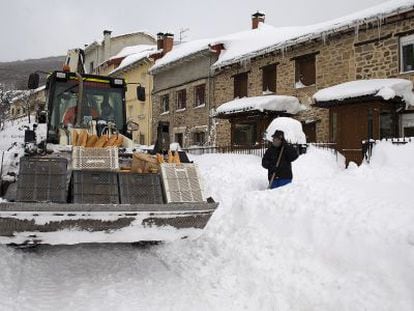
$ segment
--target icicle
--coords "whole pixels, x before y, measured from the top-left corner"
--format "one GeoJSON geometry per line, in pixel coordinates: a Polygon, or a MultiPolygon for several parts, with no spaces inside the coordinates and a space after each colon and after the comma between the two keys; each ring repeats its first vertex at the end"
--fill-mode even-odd
{"type": "Polygon", "coordinates": [[[321,37],[322,39],[323,45],[326,45],[327,34],[325,31],[321,33],[321,37]]]}
{"type": "Polygon", "coordinates": [[[357,21],[355,25],[355,33],[356,41],[359,41],[359,33],[360,21],[357,21]]]}
{"type": "Polygon", "coordinates": [[[378,39],[382,38],[381,37],[381,33],[382,25],[384,21],[384,14],[382,13],[381,12],[378,16],[377,24],[378,34],[378,39]]]}

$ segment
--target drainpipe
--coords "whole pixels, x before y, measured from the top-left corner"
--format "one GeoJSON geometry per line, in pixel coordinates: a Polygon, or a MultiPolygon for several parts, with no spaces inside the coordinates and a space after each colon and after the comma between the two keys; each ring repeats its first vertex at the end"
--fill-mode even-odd
{"type": "MultiPolygon", "coordinates": [[[[208,118],[207,131],[210,138],[211,139],[212,139],[211,134],[211,126],[210,107],[210,99],[212,91],[211,80],[211,75],[212,57],[212,53],[209,53],[209,59],[208,78],[208,87],[207,106],[208,118]]],[[[211,140],[210,143],[211,145],[211,140]]]]}

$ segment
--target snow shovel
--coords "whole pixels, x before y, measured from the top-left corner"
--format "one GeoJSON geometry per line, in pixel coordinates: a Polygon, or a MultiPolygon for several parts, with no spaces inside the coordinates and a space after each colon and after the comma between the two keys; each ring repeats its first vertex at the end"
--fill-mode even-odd
{"type": "MultiPolygon", "coordinates": [[[[281,150],[278,157],[276,164],[276,168],[278,168],[280,164],[281,158],[284,151],[284,146],[282,146],[281,150]]],[[[273,173],[270,180],[268,187],[268,189],[271,189],[272,184],[275,178],[276,178],[276,174],[274,173],[273,173]]]]}

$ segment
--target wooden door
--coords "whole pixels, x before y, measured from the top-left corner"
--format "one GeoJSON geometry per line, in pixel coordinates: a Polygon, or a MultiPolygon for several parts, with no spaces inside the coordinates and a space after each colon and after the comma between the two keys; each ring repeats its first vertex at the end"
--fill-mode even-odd
{"type": "Polygon", "coordinates": [[[360,165],[363,159],[362,150],[362,141],[368,138],[368,107],[364,105],[356,106],[358,105],[348,105],[345,106],[334,108],[334,110],[337,114],[337,129],[336,140],[338,151],[346,157],[347,164],[352,161],[360,165]]]}

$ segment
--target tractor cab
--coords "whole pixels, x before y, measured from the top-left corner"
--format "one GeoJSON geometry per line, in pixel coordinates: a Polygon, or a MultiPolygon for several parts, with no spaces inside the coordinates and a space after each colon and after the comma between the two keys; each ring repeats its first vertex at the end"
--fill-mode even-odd
{"type": "MultiPolygon", "coordinates": [[[[46,110],[47,134],[47,142],[57,144],[61,142],[61,136],[72,128],[82,128],[92,130],[99,136],[102,129],[109,124],[118,132],[129,137],[126,119],[125,100],[126,83],[123,79],[86,74],[82,75],[71,72],[55,71],[48,78],[46,86],[47,94],[46,110]]],[[[29,88],[36,88],[38,79],[34,73],[29,79],[29,88]]]]}

